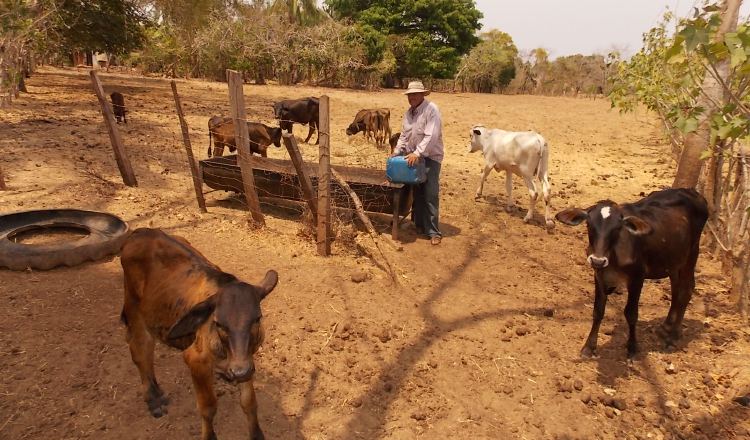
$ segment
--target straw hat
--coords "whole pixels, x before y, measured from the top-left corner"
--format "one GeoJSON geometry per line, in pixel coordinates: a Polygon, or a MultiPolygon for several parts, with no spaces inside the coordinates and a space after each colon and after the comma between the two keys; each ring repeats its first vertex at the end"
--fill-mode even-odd
{"type": "Polygon", "coordinates": [[[414,93],[422,93],[425,95],[429,95],[430,91],[426,89],[421,81],[413,81],[409,82],[407,90],[403,93],[406,95],[414,93]]]}

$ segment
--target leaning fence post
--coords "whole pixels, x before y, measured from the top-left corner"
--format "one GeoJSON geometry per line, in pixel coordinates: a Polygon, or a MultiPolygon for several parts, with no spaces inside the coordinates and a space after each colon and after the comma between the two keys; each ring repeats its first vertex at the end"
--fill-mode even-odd
{"type": "Polygon", "coordinates": [[[238,161],[240,166],[245,196],[250,211],[252,222],[259,226],[265,225],[264,217],[260,209],[260,202],[256,191],[253,168],[249,161],[249,155],[251,155],[244,102],[243,87],[243,82],[241,74],[236,71],[227,69],[227,79],[229,90],[230,108],[235,130],[235,143],[238,153],[238,161]]]}
{"type": "Polygon", "coordinates": [[[288,151],[292,162],[296,170],[302,190],[303,194],[310,209],[313,218],[317,223],[317,216],[316,195],[310,177],[305,169],[303,160],[297,144],[293,134],[285,133],[283,136],[283,140],[288,151]]]}
{"type": "Polygon", "coordinates": [[[7,190],[7,185],[6,187],[3,171],[1,165],[0,168],[0,190],[7,190]]]}
{"type": "Polygon", "coordinates": [[[180,99],[177,91],[176,82],[172,79],[171,85],[177,112],[181,127],[182,134],[192,178],[198,204],[201,211],[205,213],[207,210],[205,201],[202,190],[202,180],[194,157],[189,135],[189,131],[187,123],[184,117],[180,99]]]}
{"type": "Polygon", "coordinates": [[[121,137],[119,131],[116,127],[114,115],[108,101],[106,100],[102,85],[95,70],[91,70],[90,74],[92,81],[94,91],[99,101],[104,119],[114,151],[117,164],[124,183],[128,186],[137,186],[137,181],[127,154],[121,137]]]}
{"type": "Polygon", "coordinates": [[[330,186],[331,175],[330,170],[330,130],[329,107],[329,97],[324,95],[320,97],[319,102],[319,162],[318,185],[317,247],[319,255],[328,256],[331,252],[331,228],[330,195],[331,191],[330,186]]]}

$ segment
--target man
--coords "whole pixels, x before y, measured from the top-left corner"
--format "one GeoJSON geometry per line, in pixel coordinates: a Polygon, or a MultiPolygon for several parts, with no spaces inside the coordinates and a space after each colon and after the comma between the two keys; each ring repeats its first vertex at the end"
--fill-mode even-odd
{"type": "Polygon", "coordinates": [[[440,244],[442,236],[439,227],[439,180],[441,165],[444,155],[444,147],[442,137],[442,128],[440,112],[436,104],[425,99],[430,92],[425,89],[421,81],[411,81],[405,94],[408,98],[410,106],[404,117],[400,136],[393,152],[393,156],[405,154],[409,166],[413,166],[422,158],[425,162],[427,173],[427,178],[425,182],[414,186],[414,199],[412,209],[412,219],[419,233],[427,235],[434,246],[440,244]]]}

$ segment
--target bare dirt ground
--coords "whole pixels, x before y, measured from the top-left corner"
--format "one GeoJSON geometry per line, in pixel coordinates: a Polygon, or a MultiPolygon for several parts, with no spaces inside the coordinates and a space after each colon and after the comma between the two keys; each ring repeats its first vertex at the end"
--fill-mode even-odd
{"type": "MultiPolygon", "coordinates": [[[[268,227],[254,231],[245,227],[246,211],[223,191],[208,194],[209,214],[197,210],[168,81],[104,73],[105,91],[119,90],[126,96],[130,124],[120,127],[140,184],[136,189],[122,185],[87,72],[44,68],[28,81],[29,92],[0,114],[0,160],[11,190],[0,193],[0,212],[57,207],[93,209],[118,214],[134,227],[151,226],[182,235],[226,271],[256,283],[270,267],[280,272],[280,285],[263,303],[267,338],[256,359],[260,422],[268,439],[465,439],[729,439],[750,437],[750,411],[730,401],[750,386],[748,329],[734,314],[718,263],[704,253],[698,263],[697,289],[686,315],[683,341],[675,353],[665,352],[655,330],[667,313],[669,281],[646,282],[640,304],[641,354],[631,366],[625,362],[624,296],[611,295],[600,337],[599,358],[583,361],[578,354],[590,326],[593,299],[591,274],[584,261],[585,229],[559,225],[548,235],[538,212],[534,224],[522,223],[528,196],[517,178],[514,196],[519,210],[504,212],[504,176],[491,174],[483,201],[473,201],[482,158],[467,153],[468,132],[475,122],[515,130],[536,129],[550,141],[554,212],[571,205],[586,207],[603,197],[628,202],[671,183],[674,168],[669,147],[647,114],[619,116],[605,101],[550,97],[432,94],[443,114],[446,149],[441,191],[443,243],[436,248],[407,228],[402,235],[405,251],[393,255],[400,281],[399,288],[348,240],[336,241],[332,258],[317,257],[313,241],[301,235],[298,215],[264,205],[268,227]],[[368,280],[355,284],[351,275],[364,272],[368,280]]],[[[0,272],[0,439],[197,439],[200,427],[189,375],[179,353],[161,346],[157,350],[157,377],[172,401],[167,417],[151,419],[139,393],[137,370],[131,362],[119,317],[122,301],[122,276],[118,257],[111,260],[44,272],[0,272]]],[[[390,107],[395,133],[408,103],[398,91],[366,92],[314,88],[246,85],[248,117],[272,123],[271,103],[278,99],[327,94],[331,97],[333,162],[382,167],[385,154],[357,138],[348,141],[343,131],[359,108],[390,107]]],[[[197,158],[205,158],[208,116],[228,112],[226,84],[196,81],[178,82],[197,158]]],[[[219,384],[218,434],[221,439],[247,438],[236,389],[219,384]]],[[[315,158],[317,148],[302,144],[306,158],[315,158]]],[[[272,150],[272,157],[285,158],[285,150],[272,150]]]]}

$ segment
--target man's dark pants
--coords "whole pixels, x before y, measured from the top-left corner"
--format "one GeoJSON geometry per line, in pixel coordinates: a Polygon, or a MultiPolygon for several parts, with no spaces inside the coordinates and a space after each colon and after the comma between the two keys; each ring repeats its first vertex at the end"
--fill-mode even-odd
{"type": "Polygon", "coordinates": [[[419,231],[431,237],[438,236],[442,236],[439,227],[439,192],[440,186],[439,181],[441,167],[441,163],[428,158],[424,158],[427,172],[427,178],[425,182],[414,186],[414,196],[412,208],[412,220],[419,231]]]}

